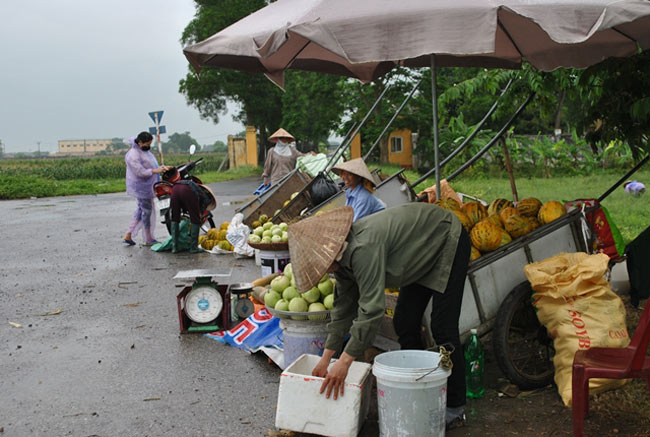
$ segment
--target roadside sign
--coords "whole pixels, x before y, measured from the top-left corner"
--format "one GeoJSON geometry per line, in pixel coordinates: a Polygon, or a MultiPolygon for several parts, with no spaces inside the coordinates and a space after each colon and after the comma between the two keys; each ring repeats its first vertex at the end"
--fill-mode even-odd
{"type": "MultiPolygon", "coordinates": [[[[164,125],[158,127],[159,131],[159,134],[166,134],[166,126],[164,125]]],[[[157,134],[156,129],[156,127],[151,127],[147,130],[153,135],[155,135],[157,134]]]]}
{"type": "Polygon", "coordinates": [[[164,125],[160,126],[159,127],[159,133],[162,134],[166,134],[166,126],[164,125]]]}
{"type": "Polygon", "coordinates": [[[163,113],[165,111],[156,111],[152,112],[149,112],[149,115],[154,122],[155,123],[160,123],[161,119],[162,119],[163,113]]]}

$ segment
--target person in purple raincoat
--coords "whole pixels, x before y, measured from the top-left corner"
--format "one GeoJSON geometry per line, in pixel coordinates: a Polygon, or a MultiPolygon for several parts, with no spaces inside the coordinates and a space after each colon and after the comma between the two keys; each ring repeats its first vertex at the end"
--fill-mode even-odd
{"type": "Polygon", "coordinates": [[[142,132],[136,137],[132,137],[128,140],[132,148],[125,154],[126,170],[126,193],[137,200],[137,207],[128,230],[124,238],[124,243],[130,246],[135,245],[134,239],[141,228],[143,231],[144,245],[153,245],[156,241],[153,234],[156,218],[154,208],[154,197],[153,186],[159,179],[159,174],[171,168],[167,166],[160,167],[154,155],[149,151],[153,140],[152,135],[147,132],[142,132]]]}

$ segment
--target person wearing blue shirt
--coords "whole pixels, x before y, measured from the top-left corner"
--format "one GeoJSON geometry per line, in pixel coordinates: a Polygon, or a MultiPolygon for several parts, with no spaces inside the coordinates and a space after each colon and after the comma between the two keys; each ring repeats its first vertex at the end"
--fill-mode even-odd
{"type": "Polygon", "coordinates": [[[385,204],[372,194],[375,185],[371,173],[362,158],[356,158],[333,167],[332,171],[341,177],[345,184],[346,190],[346,206],[351,206],[354,212],[353,221],[355,222],[359,219],[385,209],[385,204]]]}

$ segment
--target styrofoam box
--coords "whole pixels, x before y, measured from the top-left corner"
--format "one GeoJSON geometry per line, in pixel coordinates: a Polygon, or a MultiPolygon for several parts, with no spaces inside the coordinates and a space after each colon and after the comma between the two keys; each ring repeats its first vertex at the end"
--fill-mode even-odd
{"type": "Polygon", "coordinates": [[[332,394],[328,400],[324,394],[318,393],[325,378],[315,377],[311,375],[313,369],[321,358],[316,355],[304,354],[282,372],[280,380],[275,426],[280,429],[333,437],[357,436],[368,414],[372,381],[370,377],[371,365],[354,361],[350,367],[346,378],[344,395],[335,400],[332,394]]]}

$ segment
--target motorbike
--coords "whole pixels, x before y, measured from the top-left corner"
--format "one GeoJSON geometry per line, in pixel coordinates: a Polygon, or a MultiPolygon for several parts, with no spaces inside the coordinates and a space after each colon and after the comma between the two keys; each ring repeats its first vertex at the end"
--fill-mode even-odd
{"type": "MultiPolygon", "coordinates": [[[[158,201],[158,205],[160,216],[164,219],[161,223],[165,225],[171,236],[171,212],[170,205],[172,189],[174,184],[182,180],[191,180],[198,184],[202,184],[202,182],[198,177],[191,175],[191,171],[204,159],[200,158],[181,165],[162,173],[161,181],[155,183],[153,187],[154,193],[158,201]]],[[[201,213],[201,225],[204,232],[210,229],[216,227],[214,221],[211,211],[204,209],[201,213]]],[[[183,212],[181,216],[181,221],[190,217],[183,212]]],[[[194,155],[195,147],[191,146],[190,151],[190,155],[194,155]]]]}

